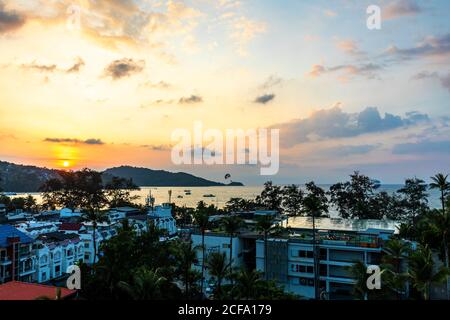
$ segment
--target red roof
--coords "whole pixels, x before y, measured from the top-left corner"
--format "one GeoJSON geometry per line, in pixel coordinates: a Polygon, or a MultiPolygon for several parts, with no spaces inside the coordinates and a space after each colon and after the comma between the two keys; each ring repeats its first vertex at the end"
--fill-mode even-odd
{"type": "Polygon", "coordinates": [[[77,223],[63,223],[59,226],[59,230],[68,231],[79,231],[81,229],[82,225],[83,224],[77,223]]]}
{"type": "MultiPolygon", "coordinates": [[[[0,300],[35,300],[41,297],[47,297],[51,299],[55,299],[56,297],[57,287],[50,286],[32,283],[27,283],[15,281],[11,281],[4,284],[0,285],[0,300]]],[[[70,290],[66,288],[61,288],[61,299],[65,299],[75,294],[77,290],[70,290]]]]}

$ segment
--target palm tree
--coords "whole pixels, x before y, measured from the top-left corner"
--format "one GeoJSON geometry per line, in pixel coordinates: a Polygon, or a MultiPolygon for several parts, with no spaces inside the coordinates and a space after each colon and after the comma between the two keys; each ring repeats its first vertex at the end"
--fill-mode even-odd
{"type": "Polygon", "coordinates": [[[441,197],[440,197],[442,205],[442,211],[445,212],[445,200],[447,193],[450,188],[450,182],[447,181],[448,175],[445,175],[441,173],[439,173],[432,177],[431,176],[432,183],[430,184],[430,188],[433,189],[439,189],[441,193],[441,197]]]}
{"type": "Polygon", "coordinates": [[[181,276],[184,281],[186,298],[189,298],[190,289],[190,285],[192,281],[195,277],[194,276],[194,271],[192,270],[192,266],[195,262],[197,258],[197,254],[196,249],[192,247],[192,242],[180,242],[178,249],[178,269],[181,276]]]}
{"type": "Polygon", "coordinates": [[[221,297],[221,285],[223,280],[227,275],[229,270],[230,270],[226,260],[226,254],[223,252],[213,252],[208,255],[207,264],[208,271],[210,275],[216,278],[216,293],[217,297],[221,297]]]}
{"type": "MultiPolygon", "coordinates": [[[[449,210],[442,213],[438,212],[429,216],[427,220],[425,234],[433,239],[437,239],[437,243],[441,244],[444,255],[444,259],[445,267],[449,269],[449,254],[450,232],[450,214],[449,210]]],[[[449,285],[447,276],[447,297],[449,300],[449,292],[448,287],[449,285]]]]}
{"type": "Polygon", "coordinates": [[[385,279],[389,284],[389,288],[394,291],[398,300],[400,300],[402,294],[404,293],[406,277],[404,273],[402,273],[402,261],[407,259],[411,250],[409,243],[398,239],[391,239],[386,242],[383,248],[385,254],[382,259],[384,269],[388,271],[385,275],[386,275],[385,279]]]}
{"type": "Polygon", "coordinates": [[[230,237],[229,250],[230,248],[229,267],[230,271],[232,268],[232,259],[233,247],[232,245],[233,241],[233,237],[235,237],[238,233],[243,224],[243,222],[242,218],[236,215],[229,215],[231,216],[227,216],[222,219],[222,224],[225,231],[230,237]]]}
{"type": "Polygon", "coordinates": [[[261,273],[255,270],[249,270],[243,269],[238,273],[236,274],[236,278],[237,300],[246,300],[257,299],[262,285],[261,273]]]}
{"type": "Polygon", "coordinates": [[[367,267],[363,262],[359,261],[356,261],[350,268],[350,272],[352,275],[356,280],[356,281],[353,288],[353,295],[354,295],[356,299],[363,300],[367,300],[369,291],[368,292],[367,282],[368,276],[367,271],[367,267]]]}
{"type": "Polygon", "coordinates": [[[402,260],[406,259],[411,249],[409,243],[398,239],[391,239],[384,244],[383,250],[386,254],[382,257],[383,263],[388,264],[394,266],[395,272],[400,273],[401,271],[401,264],[402,260]]]}
{"type": "Polygon", "coordinates": [[[435,266],[431,249],[427,246],[420,246],[419,249],[412,253],[409,259],[409,276],[411,280],[413,287],[417,289],[422,295],[425,300],[429,300],[430,292],[430,288],[432,284],[436,284],[441,283],[445,280],[449,272],[446,267],[442,267],[437,271],[435,271],[435,266]]]}
{"type": "Polygon", "coordinates": [[[257,223],[256,224],[256,229],[264,234],[264,270],[265,280],[268,281],[268,274],[267,267],[268,263],[267,246],[267,242],[269,233],[274,230],[277,226],[274,225],[274,219],[273,217],[269,215],[264,215],[266,216],[261,216],[256,219],[257,223]]]}
{"type": "Polygon", "coordinates": [[[121,280],[117,286],[126,292],[135,300],[155,300],[161,298],[161,290],[167,280],[166,278],[160,275],[160,269],[153,270],[149,270],[144,267],[142,267],[134,273],[133,278],[132,285],[121,280]]]}
{"type": "Polygon", "coordinates": [[[201,233],[202,239],[202,267],[201,278],[202,276],[201,285],[201,292],[203,295],[204,281],[205,259],[205,234],[210,224],[209,221],[209,216],[206,211],[202,210],[199,210],[195,212],[194,217],[194,221],[199,228],[201,233]]]}
{"type": "Polygon", "coordinates": [[[91,222],[93,227],[93,233],[92,238],[93,236],[94,257],[94,263],[96,262],[97,256],[97,251],[96,234],[97,228],[99,223],[105,222],[108,220],[105,212],[94,210],[88,210],[82,214],[82,220],[87,222],[91,222]]]}

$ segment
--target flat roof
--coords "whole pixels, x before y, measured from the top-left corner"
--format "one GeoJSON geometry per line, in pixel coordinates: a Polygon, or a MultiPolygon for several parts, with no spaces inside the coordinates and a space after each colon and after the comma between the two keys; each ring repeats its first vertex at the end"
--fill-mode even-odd
{"type": "MultiPolygon", "coordinates": [[[[399,222],[391,220],[376,220],[364,219],[358,220],[352,219],[330,218],[315,218],[316,229],[329,230],[363,232],[369,232],[373,230],[391,232],[396,232],[398,231],[397,227],[399,222]]],[[[288,226],[292,228],[305,229],[312,229],[313,226],[312,221],[312,217],[290,217],[288,221],[288,226]]]]}
{"type": "MultiPolygon", "coordinates": [[[[27,283],[15,281],[11,281],[4,284],[0,285],[0,300],[35,300],[41,297],[46,297],[52,299],[56,298],[57,287],[44,285],[33,283],[27,283]]],[[[74,290],[70,290],[66,288],[61,288],[61,300],[72,296],[78,291],[74,290]]]]}

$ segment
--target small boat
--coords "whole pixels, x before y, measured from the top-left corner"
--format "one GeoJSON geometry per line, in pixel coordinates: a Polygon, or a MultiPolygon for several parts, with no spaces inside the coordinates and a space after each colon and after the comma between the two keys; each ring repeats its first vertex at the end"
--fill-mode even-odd
{"type": "Polygon", "coordinates": [[[179,195],[176,197],[180,199],[184,197],[180,195],[179,195]]]}
{"type": "Polygon", "coordinates": [[[206,198],[210,198],[217,197],[215,195],[211,194],[206,194],[202,196],[206,198]]]}

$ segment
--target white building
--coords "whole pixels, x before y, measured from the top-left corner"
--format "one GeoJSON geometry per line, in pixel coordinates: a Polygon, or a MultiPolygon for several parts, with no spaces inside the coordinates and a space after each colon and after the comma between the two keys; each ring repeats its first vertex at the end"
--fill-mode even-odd
{"type": "Polygon", "coordinates": [[[67,276],[67,271],[68,267],[84,260],[84,248],[83,243],[78,235],[74,234],[66,234],[62,232],[54,232],[46,234],[40,235],[36,241],[34,248],[35,252],[36,278],[36,282],[43,283],[54,280],[67,276]]]}
{"type": "Polygon", "coordinates": [[[172,215],[172,207],[170,203],[165,203],[158,206],[152,207],[154,208],[149,207],[148,212],[149,222],[153,223],[157,227],[162,230],[166,230],[169,237],[174,237],[177,233],[176,222],[172,215]]]}
{"type": "Polygon", "coordinates": [[[39,235],[58,231],[59,226],[58,228],[59,223],[34,221],[29,221],[21,223],[15,225],[17,229],[23,232],[29,236],[35,239],[39,236],[39,235]]]}

